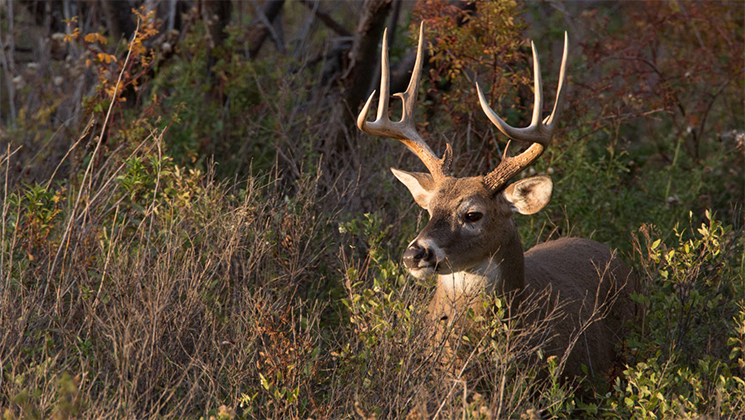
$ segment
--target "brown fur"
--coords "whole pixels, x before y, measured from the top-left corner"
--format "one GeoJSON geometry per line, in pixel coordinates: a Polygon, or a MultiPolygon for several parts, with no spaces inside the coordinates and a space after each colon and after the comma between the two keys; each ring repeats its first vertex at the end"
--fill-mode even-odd
{"type": "MultiPolygon", "coordinates": [[[[426,260],[410,268],[415,276],[438,275],[437,291],[429,307],[430,317],[441,326],[458,319],[470,308],[478,314],[483,313],[483,293],[507,294],[513,298],[512,309],[517,311],[524,296],[539,294],[549,288],[551,293],[545,313],[558,306],[564,315],[551,322],[549,340],[544,346],[545,354],[561,357],[571,347],[563,372],[566,377],[583,376],[582,364],[586,365],[591,376],[604,374],[615,361],[615,347],[621,334],[624,321],[631,316],[632,308],[626,295],[632,287],[631,270],[604,245],[588,239],[564,238],[544,243],[524,252],[518,233],[511,215],[515,212],[531,214],[541,209],[550,200],[551,182],[546,176],[520,180],[495,195],[485,188],[481,177],[467,178],[449,178],[433,185],[425,174],[412,174],[393,171],[430,214],[430,221],[412,243],[412,247],[428,246],[441,256],[429,258],[438,261],[436,267],[426,260]],[[477,211],[484,216],[476,222],[466,222],[464,214],[477,211]]],[[[442,331],[438,331],[438,342],[442,337],[442,331]]]]}
{"type": "Polygon", "coordinates": [[[627,298],[628,291],[633,287],[630,268],[619,259],[604,245],[595,241],[579,238],[562,238],[535,246],[525,253],[525,288],[542,290],[550,286],[567,316],[554,325],[554,339],[547,346],[547,353],[561,356],[575,333],[581,328],[583,323],[591,322],[584,334],[579,337],[566,362],[564,374],[569,377],[583,375],[582,364],[588,366],[590,374],[603,374],[612,366],[616,358],[615,348],[621,336],[624,322],[633,315],[633,308],[627,298]],[[596,305],[599,312],[590,320],[596,305]]]}
{"type": "MultiPolygon", "coordinates": [[[[589,376],[604,375],[614,365],[616,358],[616,346],[623,333],[624,323],[633,316],[633,306],[628,300],[628,293],[633,287],[632,271],[604,245],[595,241],[579,238],[560,238],[536,246],[524,253],[524,286],[512,291],[512,310],[521,310],[522,299],[528,296],[539,297],[545,291],[550,291],[550,299],[543,298],[539,304],[547,306],[533,315],[546,316],[558,304],[560,316],[552,321],[547,342],[542,346],[546,356],[557,356],[560,361],[569,345],[573,346],[565,362],[563,376],[571,378],[585,375],[582,366],[586,365],[589,376]]],[[[479,314],[484,313],[482,296],[472,295],[462,295],[457,299],[453,300],[439,283],[429,307],[429,318],[438,325],[436,342],[441,342],[443,333],[448,322],[458,317],[467,322],[463,315],[468,308],[479,314]]],[[[459,327],[452,331],[462,331],[459,327]]]]}

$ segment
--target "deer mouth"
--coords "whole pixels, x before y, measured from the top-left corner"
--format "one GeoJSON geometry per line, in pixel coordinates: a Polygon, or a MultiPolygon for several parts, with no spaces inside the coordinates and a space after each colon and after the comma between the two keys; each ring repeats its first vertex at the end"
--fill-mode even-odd
{"type": "Polygon", "coordinates": [[[408,271],[417,279],[425,279],[432,276],[432,275],[436,274],[437,270],[437,266],[433,264],[424,265],[415,267],[407,267],[408,271]]]}
{"type": "Polygon", "coordinates": [[[420,261],[418,265],[414,266],[406,266],[409,271],[415,278],[422,279],[436,275],[447,274],[451,274],[455,272],[446,259],[442,261],[429,262],[427,261],[420,261]]]}

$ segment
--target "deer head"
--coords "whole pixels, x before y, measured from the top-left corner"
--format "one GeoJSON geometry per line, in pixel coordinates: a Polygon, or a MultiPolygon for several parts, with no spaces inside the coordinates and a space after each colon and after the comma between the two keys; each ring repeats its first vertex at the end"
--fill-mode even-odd
{"type": "MultiPolygon", "coordinates": [[[[558,91],[552,113],[545,119],[540,118],[543,101],[539,60],[533,44],[534,79],[535,99],[531,124],[525,128],[515,128],[505,123],[489,106],[478,84],[476,86],[481,107],[493,124],[507,137],[532,143],[525,151],[514,157],[508,156],[506,147],[500,165],[484,176],[453,178],[449,174],[453,151],[448,143],[441,159],[426,145],[415,129],[414,114],[422,64],[423,25],[421,25],[416,63],[406,92],[394,94],[403,101],[403,113],[401,121],[396,122],[389,120],[387,34],[384,34],[381,63],[382,71],[377,119],[373,122],[366,121],[374,91],[358,116],[357,126],[366,133],[400,140],[423,161],[429,173],[408,172],[392,168],[392,172],[409,190],[417,203],[429,213],[430,219],[426,226],[410,244],[403,256],[404,263],[414,276],[420,278],[436,274],[440,275],[475,272],[491,277],[487,272],[498,269],[501,261],[514,262],[515,280],[507,289],[522,287],[522,251],[515,259],[504,254],[521,243],[511,217],[513,213],[532,214],[543,208],[551,198],[552,182],[548,176],[540,176],[524,179],[508,185],[509,181],[527,167],[541,155],[550,142],[561,111],[567,56],[567,38],[566,34],[558,91]]],[[[468,288],[476,285],[464,284],[468,288]]]]}

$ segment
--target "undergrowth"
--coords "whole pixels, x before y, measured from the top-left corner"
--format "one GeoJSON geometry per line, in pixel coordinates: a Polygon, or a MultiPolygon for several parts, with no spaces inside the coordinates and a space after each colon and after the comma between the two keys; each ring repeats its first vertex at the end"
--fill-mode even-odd
{"type": "MultiPolygon", "coordinates": [[[[241,28],[229,27],[227,46],[206,77],[205,27],[194,13],[174,59],[159,61],[155,15],[139,10],[142,30],[123,48],[98,33],[69,30],[70,74],[80,71],[79,83],[91,89],[27,110],[2,134],[2,217],[0,253],[0,412],[5,419],[76,418],[455,418],[478,419],[513,418],[739,418],[745,410],[745,220],[742,207],[745,173],[731,170],[745,162],[741,117],[729,109],[741,80],[724,83],[713,99],[691,91],[706,84],[696,75],[689,86],[676,79],[629,93],[642,74],[620,65],[592,84],[579,79],[601,70],[574,66],[579,93],[568,98],[567,126],[531,171],[553,175],[556,194],[545,212],[517,220],[525,246],[561,236],[590,236],[618,250],[636,271],[640,283],[631,303],[638,314],[619,346],[620,362],[601,381],[559,381],[561,360],[541,354],[546,319],[506,318],[507,298],[487,297],[492,317],[469,319],[483,326],[481,335],[458,335],[454,345],[464,357],[455,364],[424,320],[434,284],[408,276],[399,254],[424,223],[423,214],[384,170],[413,163],[400,145],[349,133],[350,162],[359,162],[359,172],[332,173],[320,150],[325,105],[313,102],[309,89],[318,70],[302,55],[252,61],[240,53],[241,28]],[[674,95],[699,101],[683,115],[667,102],[674,95]],[[79,119],[59,126],[73,133],[63,142],[49,114],[79,119]],[[582,94],[600,91],[598,107],[589,107],[582,94]],[[708,127],[689,118],[706,108],[708,127]],[[640,94],[661,109],[646,110],[640,94]]],[[[472,97],[469,68],[485,73],[494,63],[451,53],[478,50],[478,42],[490,42],[491,59],[518,67],[526,63],[519,32],[526,23],[516,18],[501,34],[510,44],[502,51],[490,40],[449,38],[435,50],[438,66],[423,87],[434,118],[420,129],[436,142],[455,142],[457,172],[468,176],[497,159],[501,150],[472,97]]],[[[580,18],[614,42],[584,44],[592,58],[612,56],[605,48],[647,48],[644,36],[625,27],[631,23],[588,12],[580,18]]],[[[520,98],[497,100],[513,123],[525,117],[523,74],[516,70],[482,82],[491,92],[513,89],[520,98]]],[[[721,52],[712,34],[696,47],[722,56],[716,75],[725,82],[736,51],[721,52]]],[[[659,68],[684,66],[685,50],[667,36],[661,39],[674,54],[660,58],[659,68]]],[[[678,29],[686,22],[682,13],[656,4],[640,16],[653,23],[652,9],[678,29]]],[[[457,30],[448,18],[432,26],[435,37],[457,30]]],[[[697,20],[716,16],[717,6],[701,5],[697,20]]],[[[513,14],[522,9],[506,2],[493,10],[513,14]]],[[[553,73],[544,85],[555,86],[553,73]]],[[[734,28],[728,19],[722,33],[734,28]]]]}

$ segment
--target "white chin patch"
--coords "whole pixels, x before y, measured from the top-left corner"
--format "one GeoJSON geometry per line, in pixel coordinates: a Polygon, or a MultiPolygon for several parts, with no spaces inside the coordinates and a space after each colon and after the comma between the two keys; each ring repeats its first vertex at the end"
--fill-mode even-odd
{"type": "Polygon", "coordinates": [[[433,266],[429,266],[427,267],[412,269],[408,269],[411,274],[411,275],[418,279],[425,279],[434,275],[435,274],[435,270],[433,266]]]}

